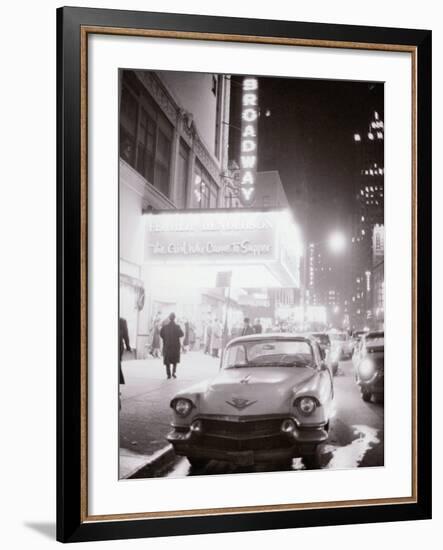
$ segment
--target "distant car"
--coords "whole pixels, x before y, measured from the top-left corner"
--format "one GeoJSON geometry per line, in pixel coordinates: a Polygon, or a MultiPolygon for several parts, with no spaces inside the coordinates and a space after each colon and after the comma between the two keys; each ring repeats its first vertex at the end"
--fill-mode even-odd
{"type": "Polygon", "coordinates": [[[330,371],[323,360],[319,345],[315,339],[298,335],[265,333],[239,337],[229,342],[223,354],[220,371],[215,378],[181,391],[174,396],[170,404],[173,412],[172,429],[167,437],[177,455],[186,456],[192,466],[201,467],[213,459],[245,466],[263,462],[285,462],[295,457],[302,457],[307,467],[318,467],[318,449],[320,444],[327,440],[333,400],[333,379],[330,371]]]}
{"type": "Polygon", "coordinates": [[[349,336],[346,332],[332,332],[328,333],[331,340],[331,352],[335,354],[339,360],[344,360],[352,358],[352,342],[349,336]]]}
{"type": "Polygon", "coordinates": [[[335,376],[337,374],[339,362],[338,353],[331,354],[331,341],[328,333],[324,332],[316,332],[309,335],[315,339],[318,343],[324,355],[324,359],[326,363],[330,366],[332,374],[335,376]]]}
{"type": "Polygon", "coordinates": [[[363,401],[370,402],[373,396],[377,401],[382,401],[384,397],[384,332],[369,332],[362,337],[359,353],[358,360],[355,364],[355,379],[360,388],[363,401]]]}

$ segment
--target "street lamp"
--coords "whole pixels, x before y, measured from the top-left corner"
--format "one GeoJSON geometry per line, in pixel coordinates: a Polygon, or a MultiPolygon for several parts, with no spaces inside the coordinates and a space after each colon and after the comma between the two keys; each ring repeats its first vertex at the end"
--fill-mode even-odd
{"type": "Polygon", "coordinates": [[[343,233],[339,232],[340,231],[335,231],[335,232],[331,234],[328,240],[328,244],[331,251],[335,253],[339,253],[343,252],[346,247],[346,239],[343,233]]]}

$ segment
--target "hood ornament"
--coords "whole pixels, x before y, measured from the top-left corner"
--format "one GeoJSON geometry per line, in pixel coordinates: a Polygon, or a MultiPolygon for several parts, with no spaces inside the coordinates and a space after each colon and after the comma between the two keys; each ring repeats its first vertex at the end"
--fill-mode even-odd
{"type": "Polygon", "coordinates": [[[240,381],[241,384],[245,384],[249,383],[250,379],[250,375],[249,374],[247,375],[243,378],[240,381]]]}
{"type": "Polygon", "coordinates": [[[226,401],[226,403],[240,411],[252,405],[258,401],[250,401],[246,399],[240,398],[232,398],[232,401],[226,401]]]}

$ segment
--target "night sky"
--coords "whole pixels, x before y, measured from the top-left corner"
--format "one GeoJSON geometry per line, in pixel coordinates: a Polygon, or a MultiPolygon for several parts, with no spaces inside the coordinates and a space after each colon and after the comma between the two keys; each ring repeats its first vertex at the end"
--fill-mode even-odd
{"type": "MultiPolygon", "coordinates": [[[[306,242],[325,243],[329,235],[336,230],[342,231],[350,242],[352,235],[352,224],[357,211],[356,192],[356,174],[359,169],[354,133],[365,134],[376,110],[384,121],[384,85],[379,83],[259,77],[259,97],[260,115],[258,127],[258,171],[273,170],[278,171],[295,218],[301,227],[306,242]]],[[[232,76],[231,98],[229,158],[238,162],[240,143],[240,133],[236,127],[241,125],[241,111],[242,77],[232,76]]],[[[324,246],[328,262],[333,268],[332,281],[345,297],[349,294],[351,272],[349,268],[351,249],[339,256],[330,253],[324,246]]]]}
{"type": "MultiPolygon", "coordinates": [[[[290,204],[303,226],[304,232],[310,241],[322,240],[331,229],[338,228],[347,231],[355,205],[354,194],[354,179],[356,164],[354,134],[366,132],[373,110],[377,111],[384,119],[384,84],[376,83],[279,78],[259,78],[259,94],[260,116],[258,130],[258,170],[278,170],[290,204]],[[264,115],[268,109],[271,116],[264,115]]],[[[241,77],[232,76],[231,124],[240,126],[241,90],[241,77]]],[[[238,160],[240,134],[236,128],[230,127],[230,159],[238,160]]]]}

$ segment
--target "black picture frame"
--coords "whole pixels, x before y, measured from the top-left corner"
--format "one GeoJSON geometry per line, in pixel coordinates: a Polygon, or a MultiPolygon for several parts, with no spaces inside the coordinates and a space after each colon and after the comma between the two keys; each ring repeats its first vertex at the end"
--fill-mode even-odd
{"type": "Polygon", "coordinates": [[[427,519],[431,517],[431,178],[431,31],[393,28],[338,25],[315,23],[265,20],[99,9],[65,7],[57,10],[57,275],[57,540],[67,542],[224,532],[427,519]],[[87,210],[87,195],[81,184],[86,172],[85,148],[81,137],[85,135],[85,120],[83,116],[85,98],[82,94],[82,42],[85,28],[132,29],[179,33],[205,33],[208,40],[213,35],[226,35],[226,39],[235,40],[234,35],[260,38],[271,37],[272,41],[295,40],[308,46],[320,40],[323,46],[330,47],[347,43],[349,47],[371,48],[375,45],[385,45],[387,49],[407,48],[415,57],[415,113],[413,133],[414,158],[416,233],[413,254],[415,305],[413,336],[417,368],[413,382],[415,391],[414,440],[415,498],[411,501],[357,505],[319,507],[238,513],[218,513],[177,517],[153,517],[146,519],[117,519],[95,518],[92,522],[85,513],[86,493],[84,433],[86,422],[86,373],[83,367],[87,347],[85,313],[87,306],[87,262],[84,248],[87,232],[84,217],[87,210]]]}

